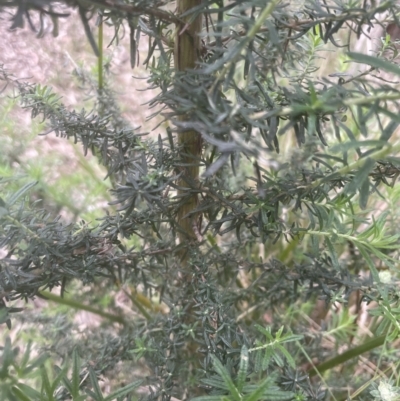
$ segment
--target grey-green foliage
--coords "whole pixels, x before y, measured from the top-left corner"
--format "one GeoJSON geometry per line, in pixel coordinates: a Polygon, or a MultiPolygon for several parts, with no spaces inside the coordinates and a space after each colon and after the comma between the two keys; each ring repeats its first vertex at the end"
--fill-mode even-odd
{"type": "Polygon", "coordinates": [[[137,380],[121,388],[104,397],[99,385],[98,380],[94,371],[90,366],[85,367],[84,371],[81,370],[81,361],[75,349],[72,354],[72,369],[69,369],[70,360],[66,362],[62,368],[55,366],[46,367],[45,363],[48,359],[50,355],[46,352],[35,358],[31,357],[31,343],[28,343],[23,355],[20,358],[18,346],[13,348],[10,338],[7,336],[0,360],[0,395],[2,400],[19,401],[55,401],[60,399],[61,391],[66,396],[73,401],[82,401],[87,399],[87,395],[91,396],[93,400],[100,401],[106,401],[119,400],[126,395],[133,392],[136,388],[140,386],[141,382],[137,380]],[[89,376],[93,390],[86,389],[86,395],[82,390],[82,385],[89,376]],[[26,381],[34,382],[34,385],[27,385],[26,381]],[[88,372],[81,378],[84,372],[88,372]]]}
{"type": "MultiPolygon", "coordinates": [[[[114,283],[123,283],[140,290],[150,300],[157,298],[170,308],[165,314],[152,311],[135,316],[110,341],[99,332],[90,333],[99,351],[96,355],[95,372],[90,370],[91,389],[82,385],[93,398],[104,399],[94,376],[109,371],[120,360],[138,364],[142,359],[151,373],[146,379],[147,400],[198,397],[202,399],[322,399],[326,393],[301,370],[305,360],[298,342],[307,329],[297,321],[291,322],[294,342],[282,344],[281,313],[291,305],[300,307],[308,299],[316,297],[345,304],[355,292],[361,301],[378,301],[374,314],[384,318],[380,330],[392,341],[397,334],[397,286],[381,286],[379,268],[388,268],[397,283],[398,216],[392,216],[394,227],[387,226],[388,215],[374,208],[375,201],[399,176],[399,144],[394,136],[400,120],[394,111],[400,92],[388,83],[369,83],[367,74],[349,77],[339,71],[317,79],[318,51],[328,45],[337,46],[348,24],[357,35],[383,11],[395,16],[397,9],[393,2],[366,4],[359,1],[336,1],[333,6],[313,0],[295,8],[275,1],[202,1],[192,14],[203,13],[207,24],[197,70],[176,73],[173,63],[172,34],[177,17],[162,8],[172,1],[94,2],[66,2],[79,9],[89,41],[97,54],[93,34],[85,18],[97,10],[115,27],[117,40],[122,25],[129,31],[132,61],[143,32],[149,39],[148,57],[143,61],[149,71],[148,86],[158,91],[150,105],[170,123],[167,129],[157,127],[153,136],[132,128],[120,117],[110,86],[99,90],[95,110],[71,110],[51,88],[17,80],[4,67],[0,70],[3,83],[13,87],[23,108],[48,122],[48,132],[81,143],[85,154],[91,151],[106,168],[114,186],[112,205],[117,206],[94,225],[84,221],[68,224],[31,204],[27,195],[32,183],[21,186],[21,190],[13,194],[6,179],[1,182],[3,193],[0,208],[0,246],[8,252],[0,262],[0,292],[3,299],[1,321],[10,324],[13,300],[34,298],[41,290],[61,286],[63,292],[72,278],[109,292],[114,283]],[[183,173],[175,137],[188,128],[202,136],[201,185],[188,179],[186,196],[175,197],[177,177],[183,173]],[[199,198],[197,210],[204,219],[197,240],[177,244],[177,209],[195,193],[199,198]],[[237,171],[248,176],[239,190],[229,184],[237,171]],[[262,328],[273,310],[273,330],[262,328]],[[262,244],[267,251],[259,257],[262,244]]],[[[0,7],[14,8],[12,28],[20,27],[32,12],[39,12],[41,26],[48,17],[56,28],[60,14],[51,0],[0,1],[0,7]]],[[[79,397],[75,369],[71,383],[64,373],[54,383],[49,380],[41,367],[43,391],[48,398],[60,383],[59,399],[68,399],[68,391],[79,397]]],[[[349,53],[349,58],[398,75],[398,67],[373,57],[349,53]]],[[[329,356],[321,343],[321,335],[315,335],[305,345],[308,354],[320,362],[329,356]]]]}
{"type": "Polygon", "coordinates": [[[230,374],[227,370],[216,357],[212,357],[214,368],[217,374],[213,377],[201,381],[211,389],[213,389],[213,393],[221,393],[218,395],[212,395],[196,397],[194,400],[199,401],[212,401],[221,400],[223,395],[225,395],[224,399],[236,401],[244,400],[249,401],[254,401],[263,399],[267,399],[277,401],[293,399],[294,394],[286,391],[282,391],[279,387],[275,385],[273,377],[268,377],[255,385],[245,383],[249,361],[249,356],[247,348],[243,345],[240,356],[240,364],[236,380],[232,379],[230,374]]]}

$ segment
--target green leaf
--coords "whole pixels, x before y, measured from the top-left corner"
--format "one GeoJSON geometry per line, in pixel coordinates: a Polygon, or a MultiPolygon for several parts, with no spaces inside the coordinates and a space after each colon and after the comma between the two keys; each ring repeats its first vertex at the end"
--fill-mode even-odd
{"type": "Polygon", "coordinates": [[[296,368],[296,363],[295,361],[289,352],[282,346],[280,346],[279,349],[285,357],[289,365],[294,369],[296,368]]]}
{"type": "Polygon", "coordinates": [[[241,351],[240,360],[240,365],[238,373],[236,382],[238,391],[241,392],[245,383],[247,375],[249,362],[249,355],[247,347],[244,344],[241,351]]]}
{"type": "Polygon", "coordinates": [[[239,392],[231,378],[229,373],[226,369],[221,363],[215,355],[211,355],[211,357],[215,371],[217,372],[222,379],[226,385],[229,391],[233,397],[235,401],[241,401],[241,396],[239,392]]]}
{"type": "Polygon", "coordinates": [[[264,328],[263,326],[256,324],[255,323],[255,328],[263,334],[270,340],[274,340],[274,337],[272,336],[270,327],[264,328]]]}
{"type": "Polygon", "coordinates": [[[291,334],[287,334],[279,341],[281,344],[289,342],[291,342],[303,340],[304,336],[303,335],[291,334]]]}
{"type": "Polygon", "coordinates": [[[258,401],[262,399],[265,392],[273,383],[271,379],[272,378],[267,377],[261,384],[257,385],[257,388],[249,394],[247,394],[244,398],[245,401],[258,401]]]}
{"type": "MultiPolygon", "coordinates": [[[[72,397],[73,395],[71,382],[65,375],[62,379],[62,381],[67,390],[70,394],[72,397]]],[[[75,401],[75,398],[73,398],[73,401],[75,401]]]]}
{"type": "Polygon", "coordinates": [[[265,349],[264,356],[262,360],[262,369],[263,371],[267,369],[269,367],[271,360],[274,355],[274,350],[270,347],[265,349]]]}
{"type": "Polygon", "coordinates": [[[279,353],[278,352],[279,347],[277,346],[275,346],[273,352],[271,349],[272,357],[277,365],[282,368],[283,368],[285,364],[283,359],[279,353]]]}
{"type": "Polygon", "coordinates": [[[36,358],[34,362],[33,362],[24,370],[24,374],[26,375],[28,374],[38,367],[44,364],[45,361],[49,358],[49,354],[45,353],[36,358]]]}
{"type": "Polygon", "coordinates": [[[40,392],[33,388],[23,383],[19,383],[15,385],[19,389],[32,400],[32,399],[36,399],[40,400],[41,394],[40,396],[40,392]]]}
{"type": "Polygon", "coordinates": [[[80,377],[80,367],[81,365],[79,356],[77,352],[76,348],[75,348],[72,355],[73,364],[72,367],[72,377],[71,390],[71,394],[74,398],[75,397],[79,395],[80,377]]]}
{"type": "Polygon", "coordinates": [[[41,366],[40,372],[41,370],[42,388],[42,395],[44,390],[47,396],[47,400],[50,401],[54,401],[52,386],[51,386],[47,371],[45,367],[46,366],[41,366]]]}
{"type": "Polygon", "coordinates": [[[381,147],[387,144],[387,140],[371,140],[359,141],[353,140],[355,141],[349,141],[340,143],[335,145],[330,148],[331,153],[341,153],[346,152],[350,150],[357,149],[361,147],[372,147],[374,148],[381,147]]]}
{"type": "Polygon", "coordinates": [[[357,62],[369,65],[375,68],[384,70],[400,76],[400,68],[394,64],[387,61],[382,58],[375,57],[360,53],[350,52],[347,53],[348,57],[357,62]]]}
{"type": "Polygon", "coordinates": [[[361,186],[359,190],[359,205],[362,210],[364,210],[366,209],[369,197],[369,192],[370,184],[369,179],[366,179],[361,186]]]}
{"type": "Polygon", "coordinates": [[[223,380],[218,376],[215,376],[213,377],[202,379],[202,382],[207,385],[213,388],[227,391],[229,390],[227,386],[223,380]]]}
{"type": "Polygon", "coordinates": [[[22,368],[22,376],[26,376],[26,372],[24,370],[28,363],[29,362],[31,349],[32,343],[31,341],[28,341],[28,343],[26,346],[26,348],[21,360],[20,365],[21,370],[22,368]]]}
{"type": "Polygon", "coordinates": [[[12,365],[14,358],[14,356],[12,348],[11,339],[8,337],[6,337],[2,355],[0,362],[2,362],[2,365],[0,371],[0,380],[2,379],[6,379],[9,375],[8,371],[10,366],[12,365]]]}
{"type": "Polygon", "coordinates": [[[263,357],[262,352],[256,352],[254,364],[254,370],[257,372],[261,372],[263,370],[262,367],[263,357]]]}
{"type": "MultiPolygon", "coordinates": [[[[388,141],[397,129],[399,125],[399,121],[390,121],[381,134],[380,140],[384,141],[388,141]]],[[[399,118],[398,114],[397,117],[398,118],[399,118]]]]}
{"type": "Polygon", "coordinates": [[[141,380],[137,380],[115,391],[108,396],[103,400],[108,401],[110,401],[119,397],[122,397],[126,395],[140,386],[143,381],[141,380]]]}
{"type": "Polygon", "coordinates": [[[369,179],[368,178],[369,173],[371,172],[375,165],[375,161],[371,158],[367,158],[364,164],[363,164],[355,175],[352,181],[345,186],[344,193],[346,194],[350,194],[354,193],[361,187],[365,180],[369,179]]]}
{"type": "Polygon", "coordinates": [[[11,387],[11,392],[21,401],[32,401],[33,397],[34,397],[39,400],[40,398],[40,393],[35,390],[32,388],[24,384],[18,383],[18,384],[11,387]]]}
{"type": "Polygon", "coordinates": [[[12,195],[10,197],[7,202],[8,205],[10,206],[14,204],[19,198],[27,193],[31,188],[37,184],[37,181],[33,182],[31,182],[25,185],[12,195]]]}
{"type": "Polygon", "coordinates": [[[287,391],[283,391],[271,389],[266,389],[264,393],[265,400],[266,399],[270,401],[276,401],[293,400],[294,395],[293,392],[287,391]]]}
{"type": "Polygon", "coordinates": [[[333,266],[338,270],[340,270],[340,265],[338,260],[336,251],[332,243],[328,237],[326,237],[325,240],[325,244],[327,245],[331,258],[333,266]]]}
{"type": "Polygon", "coordinates": [[[97,377],[93,369],[89,366],[89,370],[90,380],[93,387],[94,392],[96,401],[104,401],[104,398],[99,385],[97,377]]]}
{"type": "Polygon", "coordinates": [[[375,265],[369,254],[365,248],[365,247],[359,244],[357,244],[357,247],[360,252],[366,261],[369,268],[370,268],[371,274],[373,278],[375,283],[379,283],[380,282],[378,270],[377,270],[375,265]]]}
{"type": "Polygon", "coordinates": [[[68,368],[69,367],[65,364],[61,370],[60,368],[56,377],[55,377],[51,386],[52,392],[53,393],[55,392],[59,384],[66,375],[68,368]]]}

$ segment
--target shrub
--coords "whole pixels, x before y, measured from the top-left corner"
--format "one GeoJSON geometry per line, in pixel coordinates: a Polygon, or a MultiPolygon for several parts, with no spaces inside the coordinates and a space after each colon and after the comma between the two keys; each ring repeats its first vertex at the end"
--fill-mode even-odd
{"type": "MultiPolygon", "coordinates": [[[[21,356],[8,337],[1,352],[1,399],[22,400],[144,399],[249,400],[309,400],[355,398],[393,400],[399,398],[398,368],[399,304],[398,281],[398,199],[399,151],[397,102],[400,94],[393,83],[368,78],[380,69],[400,77],[400,68],[395,64],[397,51],[387,34],[377,55],[354,53],[344,35],[360,36],[367,25],[376,23],[384,11],[396,21],[396,5],[389,1],[378,5],[355,2],[284,4],[277,1],[178,0],[176,6],[170,1],[92,2],[67,1],[66,6],[77,8],[90,45],[98,60],[98,80],[80,70],[78,76],[96,95],[93,110],[72,111],[50,87],[18,80],[3,65],[1,79],[16,91],[21,106],[46,122],[48,133],[81,143],[85,155],[90,151],[105,168],[112,184],[110,210],[96,221],[64,221],[30,198],[35,182],[28,182],[15,189],[16,178],[3,177],[0,210],[1,246],[5,253],[0,263],[1,322],[11,328],[12,318],[52,329],[53,345],[33,351],[30,342],[21,356]],[[150,135],[123,120],[103,60],[103,24],[114,26],[116,40],[124,29],[128,33],[132,68],[136,66],[139,41],[148,38],[148,56],[143,62],[149,71],[148,88],[156,91],[150,105],[159,120],[150,135]],[[101,317],[99,328],[78,335],[68,310],[85,310],[101,317]],[[21,310],[14,301],[42,297],[59,304],[56,316],[21,310]],[[111,376],[117,389],[105,396],[98,377],[111,376]],[[119,309],[112,301],[117,290],[131,302],[130,310],[119,309]],[[369,66],[362,73],[345,72],[350,61],[369,66]],[[117,379],[112,371],[124,363],[129,369],[117,379]],[[97,14],[97,39],[88,20],[97,14]],[[369,359],[369,370],[356,363],[365,354],[369,359]],[[49,291],[60,287],[60,296],[49,291]]],[[[34,24],[37,14],[40,33],[51,23],[55,34],[60,19],[69,13],[57,1],[0,1],[5,10],[13,9],[11,29],[34,24]]]]}

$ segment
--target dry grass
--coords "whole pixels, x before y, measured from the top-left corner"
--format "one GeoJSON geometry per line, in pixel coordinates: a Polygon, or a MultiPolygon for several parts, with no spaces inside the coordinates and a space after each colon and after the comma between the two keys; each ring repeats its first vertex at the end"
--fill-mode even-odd
{"type": "MultiPolygon", "coordinates": [[[[52,36],[50,27],[48,32],[40,39],[27,27],[13,31],[9,30],[10,22],[5,14],[0,15],[0,34],[2,39],[0,45],[1,63],[18,78],[27,79],[32,82],[52,86],[55,92],[62,94],[64,103],[72,107],[80,107],[85,96],[78,89],[76,80],[71,76],[76,64],[89,70],[96,68],[97,59],[93,53],[87,40],[80,20],[76,12],[72,10],[72,14],[69,18],[60,20],[60,29],[57,37],[52,36]]],[[[113,44],[105,50],[105,59],[111,58],[112,82],[125,116],[134,126],[142,125],[149,129],[153,124],[146,123],[146,119],[151,113],[147,108],[140,105],[154,97],[154,92],[137,92],[146,88],[146,79],[135,79],[131,76],[144,78],[148,75],[144,68],[140,66],[132,70],[130,66],[129,41],[126,37],[121,39],[118,45],[113,44]]],[[[105,24],[104,33],[104,42],[107,46],[111,41],[115,30],[105,24]]],[[[144,60],[147,48],[147,41],[141,40],[139,51],[140,60],[144,60]]],[[[98,28],[93,25],[92,30],[96,38],[98,28]]]]}

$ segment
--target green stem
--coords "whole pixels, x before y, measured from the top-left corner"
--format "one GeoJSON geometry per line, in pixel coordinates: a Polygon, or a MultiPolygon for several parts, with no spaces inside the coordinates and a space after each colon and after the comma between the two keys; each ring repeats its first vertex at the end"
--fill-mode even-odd
{"type": "MultiPolygon", "coordinates": [[[[178,196],[182,201],[178,210],[177,221],[179,228],[179,237],[182,244],[186,241],[192,241],[197,239],[195,229],[199,224],[197,214],[193,214],[193,210],[198,206],[198,200],[197,193],[191,193],[192,185],[197,186],[199,179],[199,165],[202,148],[201,137],[199,133],[193,130],[188,130],[178,133],[178,143],[181,148],[181,155],[182,175],[178,180],[178,196]]],[[[182,23],[177,24],[175,38],[174,61],[175,69],[180,72],[196,68],[200,52],[200,39],[199,35],[202,29],[202,14],[196,15],[188,13],[193,9],[201,5],[202,0],[179,0],[177,3],[177,10],[178,16],[185,15],[182,19],[182,23]]],[[[190,116],[186,115],[181,115],[177,117],[181,121],[190,120],[190,116]]],[[[184,253],[182,255],[182,263],[186,266],[186,257],[184,253]]]]}
{"type": "Polygon", "coordinates": [[[58,304],[68,306],[74,309],[80,310],[84,310],[97,315],[105,318],[114,322],[122,324],[126,324],[125,319],[121,316],[114,314],[108,313],[101,310],[88,305],[83,304],[75,300],[63,298],[50,292],[46,291],[40,291],[40,295],[47,299],[48,299],[58,304]]]}
{"type": "MultiPolygon", "coordinates": [[[[346,166],[345,166],[322,178],[314,181],[309,187],[314,188],[321,186],[320,185],[324,182],[330,179],[335,176],[343,176],[353,171],[359,170],[363,166],[367,159],[368,158],[362,158],[358,160],[346,166]]],[[[400,142],[392,145],[388,143],[381,149],[376,151],[367,157],[376,161],[382,159],[391,153],[394,154],[400,151],[400,142]]]]}
{"type": "Polygon", "coordinates": [[[335,367],[344,363],[349,360],[353,359],[384,344],[386,338],[386,334],[385,334],[366,342],[331,359],[318,365],[311,368],[308,373],[309,373],[310,377],[320,374],[335,367]]]}
{"type": "Polygon", "coordinates": [[[240,57],[243,49],[247,47],[257,34],[265,21],[272,13],[279,1],[280,0],[272,0],[264,9],[259,16],[252,27],[248,32],[245,38],[241,42],[237,49],[236,53],[227,63],[221,72],[212,86],[209,92],[212,93],[217,85],[224,77],[230,69],[232,64],[236,63],[240,57]]]}
{"type": "Polygon", "coordinates": [[[357,237],[345,234],[339,233],[333,230],[331,231],[323,231],[306,230],[304,231],[298,232],[305,235],[312,235],[331,238],[332,236],[336,236],[344,240],[350,241],[351,242],[357,245],[359,244],[368,248],[372,245],[370,240],[369,242],[368,242],[357,239],[357,237]]]}
{"type": "MultiPolygon", "coordinates": [[[[400,93],[394,93],[390,94],[384,93],[386,94],[358,97],[352,98],[345,100],[341,103],[340,102],[341,106],[345,106],[349,107],[354,106],[367,106],[378,101],[391,101],[400,100],[400,93]]],[[[283,116],[281,117],[289,116],[296,112],[298,114],[298,109],[292,107],[276,108],[272,115],[275,116],[283,116]]],[[[267,115],[271,116],[270,111],[261,111],[249,115],[249,118],[254,119],[259,119],[263,118],[267,115]]],[[[335,106],[332,110],[333,111],[339,108],[335,106]]],[[[311,110],[311,107],[306,108],[311,110]]]]}
{"type": "Polygon", "coordinates": [[[130,298],[133,304],[137,307],[140,312],[148,321],[151,320],[151,316],[144,308],[139,301],[138,301],[133,297],[135,296],[131,296],[130,298]]]}
{"type": "Polygon", "coordinates": [[[3,217],[11,223],[25,231],[29,234],[36,239],[40,241],[48,248],[48,244],[40,238],[40,236],[18,220],[13,217],[9,215],[7,215],[3,217]]]}
{"type": "Polygon", "coordinates": [[[100,22],[99,20],[98,41],[99,54],[98,61],[98,79],[99,91],[100,93],[103,87],[103,19],[101,14],[99,14],[100,22]]]}

